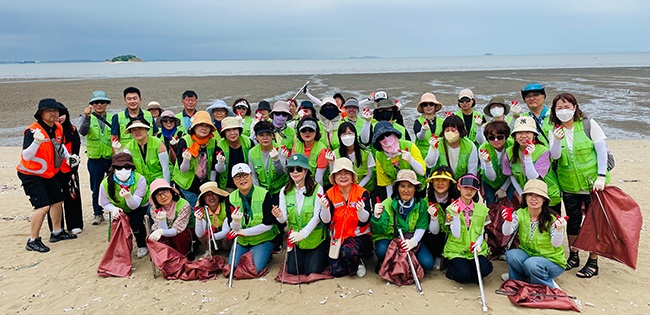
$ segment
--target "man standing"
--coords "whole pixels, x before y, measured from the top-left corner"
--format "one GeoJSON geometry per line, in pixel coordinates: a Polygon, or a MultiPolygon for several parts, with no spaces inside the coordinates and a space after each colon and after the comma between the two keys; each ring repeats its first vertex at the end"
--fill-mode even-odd
{"type": "Polygon", "coordinates": [[[86,138],[86,151],[88,158],[87,164],[90,180],[90,186],[92,193],[92,201],[94,217],[92,225],[99,225],[104,221],[103,210],[98,203],[99,189],[101,182],[111,165],[112,157],[113,153],[111,143],[111,125],[112,115],[106,112],[107,107],[111,102],[104,91],[94,91],[89,102],[89,106],[84,109],[84,115],[79,129],[79,133],[86,138]]]}
{"type": "Polygon", "coordinates": [[[544,104],[546,96],[544,87],[540,84],[536,83],[532,83],[525,86],[521,93],[522,96],[530,112],[524,113],[519,105],[512,106],[511,111],[516,119],[518,116],[529,116],[533,118],[536,123],[537,130],[539,134],[538,140],[548,147],[549,143],[548,135],[553,126],[549,122],[550,110],[544,104]]]}
{"type": "Polygon", "coordinates": [[[79,157],[75,155],[70,155],[63,144],[63,127],[58,123],[60,104],[54,99],[49,98],[40,100],[37,111],[34,116],[37,121],[31,124],[24,132],[23,151],[22,149],[20,164],[16,167],[18,176],[26,195],[30,197],[30,201],[35,210],[34,214],[31,219],[31,234],[26,246],[27,251],[48,252],[50,248],[42,243],[39,233],[46,214],[49,212],[52,219],[52,233],[49,239],[50,243],[77,238],[75,234],[69,234],[61,228],[62,208],[62,202],[64,197],[58,182],[54,177],[59,171],[64,158],[71,167],[76,167],[79,163],[79,157]]]}
{"type": "Polygon", "coordinates": [[[194,91],[190,90],[186,90],[182,95],[182,101],[184,109],[179,113],[175,116],[181,120],[180,129],[187,133],[189,128],[192,124],[192,118],[196,112],[196,108],[198,97],[194,91]]]}
{"type": "Polygon", "coordinates": [[[140,106],[142,100],[140,90],[135,87],[127,87],[123,93],[126,106],[125,110],[112,116],[111,127],[112,145],[115,151],[121,151],[122,147],[132,139],[131,134],[126,132],[126,125],[132,120],[146,120],[152,127],[148,132],[150,136],[157,133],[158,129],[150,112],[141,110],[140,106]]]}

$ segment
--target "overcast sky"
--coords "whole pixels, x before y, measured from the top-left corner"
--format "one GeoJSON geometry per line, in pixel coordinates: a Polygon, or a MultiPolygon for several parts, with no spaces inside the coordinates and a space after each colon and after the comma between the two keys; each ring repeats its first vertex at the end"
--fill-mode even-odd
{"type": "Polygon", "coordinates": [[[359,56],[397,57],[482,55],[488,52],[499,55],[569,53],[650,52],[650,17],[650,0],[552,0],[548,1],[464,0],[251,0],[159,0],[155,1],[121,0],[0,1],[0,61],[33,60],[102,60],[122,54],[133,54],[145,60],[161,59],[178,60],[330,58],[359,56]]]}

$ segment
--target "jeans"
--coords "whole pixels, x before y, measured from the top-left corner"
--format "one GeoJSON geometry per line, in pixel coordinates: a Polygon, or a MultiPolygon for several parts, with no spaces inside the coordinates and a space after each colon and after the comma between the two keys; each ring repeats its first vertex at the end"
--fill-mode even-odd
{"type": "Polygon", "coordinates": [[[189,205],[193,208],[197,205],[198,199],[198,195],[197,193],[185,190],[179,187],[179,189],[181,192],[185,200],[189,202],[189,205]]]}
{"type": "Polygon", "coordinates": [[[520,249],[513,249],[506,252],[506,259],[508,267],[509,278],[512,279],[525,281],[530,280],[530,284],[542,284],[554,288],[553,279],[564,273],[564,268],[544,257],[540,256],[530,256],[524,251],[520,249]]]}
{"type": "Polygon", "coordinates": [[[101,158],[97,159],[92,159],[88,158],[87,164],[90,180],[90,186],[92,193],[92,201],[93,211],[94,215],[102,215],[103,209],[99,206],[98,201],[98,197],[99,193],[100,185],[104,177],[111,165],[111,159],[105,159],[101,158]]]}
{"type": "MultiPolygon", "coordinates": [[[[258,273],[262,270],[268,266],[269,258],[271,256],[273,247],[273,242],[268,241],[252,246],[244,246],[237,243],[234,263],[233,270],[237,267],[238,262],[242,255],[250,251],[252,252],[253,262],[255,266],[258,273]]],[[[229,264],[232,260],[232,249],[228,259],[229,264]]]]}
{"type": "MultiPolygon", "coordinates": [[[[434,260],[432,255],[425,245],[420,244],[420,245],[415,253],[416,258],[424,270],[428,270],[433,269],[434,260]]],[[[386,252],[391,240],[386,239],[382,239],[375,242],[375,253],[378,259],[378,264],[382,264],[385,258],[386,252]]]]}
{"type": "MultiPolygon", "coordinates": [[[[496,197],[495,195],[496,191],[501,187],[495,189],[488,184],[484,182],[482,184],[484,192],[484,196],[486,203],[488,206],[496,201],[496,197]]],[[[507,189],[506,192],[506,197],[510,200],[512,200],[514,196],[514,185],[510,184],[507,189]]]]}

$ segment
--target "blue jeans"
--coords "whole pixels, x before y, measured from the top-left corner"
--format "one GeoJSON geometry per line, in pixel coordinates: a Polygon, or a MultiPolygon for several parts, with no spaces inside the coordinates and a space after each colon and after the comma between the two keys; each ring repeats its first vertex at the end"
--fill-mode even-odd
{"type": "Polygon", "coordinates": [[[181,192],[183,195],[185,200],[189,202],[189,205],[193,208],[197,205],[198,199],[198,195],[197,193],[185,190],[179,187],[178,187],[181,192]]]}
{"type": "MultiPolygon", "coordinates": [[[[486,203],[488,206],[496,201],[496,197],[495,195],[496,191],[500,188],[495,189],[486,183],[484,181],[482,184],[484,192],[484,196],[486,203]]],[[[510,184],[507,189],[506,191],[506,195],[509,200],[512,200],[514,196],[514,185],[510,184]]]]}
{"type": "MultiPolygon", "coordinates": [[[[429,250],[424,245],[420,244],[419,248],[415,253],[416,258],[424,270],[428,270],[433,269],[434,261],[433,257],[429,250]]],[[[378,259],[379,264],[383,263],[387,249],[389,245],[391,240],[385,239],[375,241],[375,253],[378,259]]]]}
{"type": "Polygon", "coordinates": [[[524,251],[520,249],[513,249],[506,252],[506,259],[508,267],[509,278],[512,279],[525,281],[529,279],[531,284],[542,284],[554,288],[553,279],[564,273],[564,268],[544,257],[538,256],[530,256],[524,251]]]}
{"type": "Polygon", "coordinates": [[[102,215],[103,211],[102,207],[99,206],[98,201],[98,197],[99,193],[100,185],[104,177],[111,165],[111,159],[105,159],[101,158],[97,159],[90,159],[90,157],[87,161],[87,168],[89,173],[90,181],[90,186],[92,193],[92,201],[93,211],[94,215],[102,215]]]}
{"type": "MultiPolygon", "coordinates": [[[[269,241],[252,246],[243,246],[238,243],[236,244],[236,248],[235,259],[233,269],[237,267],[240,258],[244,254],[250,251],[252,251],[253,261],[258,273],[262,270],[267,267],[273,248],[273,242],[269,241]]],[[[231,249],[228,260],[228,263],[232,262],[232,251],[231,249]]]]}

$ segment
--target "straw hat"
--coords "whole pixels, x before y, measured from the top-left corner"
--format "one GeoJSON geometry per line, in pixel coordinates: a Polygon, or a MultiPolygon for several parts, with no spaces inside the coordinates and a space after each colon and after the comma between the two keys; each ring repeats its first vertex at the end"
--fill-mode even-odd
{"type": "Polygon", "coordinates": [[[148,122],[144,122],[139,120],[131,120],[127,125],[125,133],[130,133],[130,130],[136,128],[144,128],[148,130],[150,129],[150,124],[149,126],[148,122]]]}
{"type": "Polygon", "coordinates": [[[442,103],[437,100],[436,96],[432,93],[427,92],[422,95],[420,101],[417,105],[416,109],[419,113],[423,113],[422,104],[425,103],[432,103],[436,104],[436,108],[435,111],[439,111],[442,107],[442,103]]]}
{"type": "Polygon", "coordinates": [[[333,170],[329,176],[329,180],[332,185],[336,185],[334,178],[335,174],[343,170],[345,170],[350,171],[353,175],[353,182],[357,184],[358,180],[357,175],[353,167],[353,164],[351,160],[345,157],[341,157],[343,158],[336,159],[334,162],[333,170]]]}
{"type": "Polygon", "coordinates": [[[198,197],[199,205],[204,204],[204,202],[202,202],[202,196],[208,192],[213,192],[213,193],[222,197],[228,197],[229,193],[228,192],[224,190],[219,188],[216,182],[206,182],[199,187],[200,193],[198,197]]]}
{"type": "Polygon", "coordinates": [[[532,132],[536,135],[538,135],[537,127],[534,118],[527,116],[524,116],[517,118],[514,123],[514,126],[511,132],[511,135],[513,135],[517,132],[532,132]]]}
{"type": "Polygon", "coordinates": [[[200,124],[205,124],[211,127],[211,132],[217,131],[215,130],[217,129],[212,122],[210,115],[207,111],[197,111],[193,117],[192,119],[192,123],[189,129],[188,130],[188,134],[192,135],[195,132],[193,131],[194,127],[200,124]]]}
{"type": "Polygon", "coordinates": [[[532,179],[534,180],[530,180],[525,184],[523,194],[522,192],[522,197],[526,197],[524,196],[529,193],[533,193],[543,197],[548,200],[550,201],[550,199],[547,192],[548,188],[547,184],[543,181],[538,179],[532,179]]]}
{"type": "Polygon", "coordinates": [[[403,181],[408,182],[415,186],[417,191],[421,190],[422,183],[421,183],[417,180],[417,176],[416,174],[413,170],[407,169],[403,169],[398,171],[396,179],[393,183],[393,191],[397,193],[397,188],[399,185],[399,183],[403,181]]]}
{"type": "Polygon", "coordinates": [[[161,109],[161,106],[159,102],[155,101],[150,101],[147,106],[147,110],[156,109],[161,109]]]}
{"type": "Polygon", "coordinates": [[[503,116],[505,116],[509,113],[510,109],[510,105],[505,102],[504,98],[498,97],[494,97],[492,98],[491,98],[489,103],[485,106],[484,110],[484,114],[489,117],[493,117],[491,113],[490,112],[491,107],[496,104],[500,105],[504,107],[504,112],[503,116]]]}

